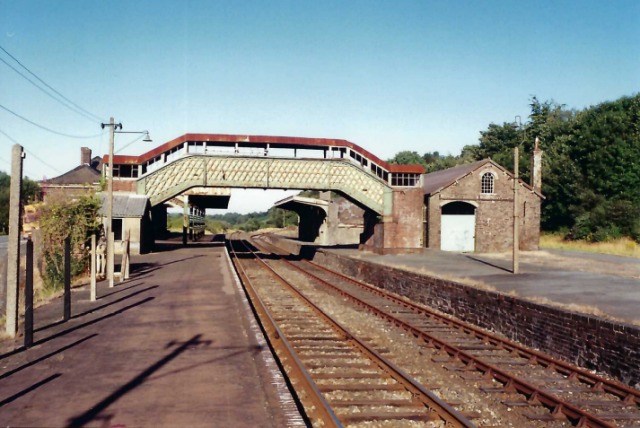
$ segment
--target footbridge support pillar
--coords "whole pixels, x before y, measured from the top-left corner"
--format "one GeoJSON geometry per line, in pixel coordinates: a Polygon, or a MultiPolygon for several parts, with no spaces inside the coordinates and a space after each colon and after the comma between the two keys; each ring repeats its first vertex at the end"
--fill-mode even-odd
{"type": "Polygon", "coordinates": [[[367,210],[364,217],[365,229],[361,236],[361,249],[381,254],[389,254],[415,252],[422,252],[423,216],[423,204],[424,196],[421,188],[412,188],[400,189],[394,188],[391,195],[393,203],[390,214],[382,216],[371,210],[367,210]]]}

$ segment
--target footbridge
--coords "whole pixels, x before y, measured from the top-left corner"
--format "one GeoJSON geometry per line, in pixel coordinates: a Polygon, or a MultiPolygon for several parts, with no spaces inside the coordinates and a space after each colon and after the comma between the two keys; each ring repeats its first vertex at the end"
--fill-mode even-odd
{"type": "MultiPolygon", "coordinates": [[[[345,140],[291,137],[206,134],[186,134],[139,156],[113,156],[115,190],[133,192],[147,196],[153,207],[171,200],[193,188],[246,188],[314,190],[335,191],[376,214],[371,217],[385,222],[394,222],[399,213],[393,204],[401,203],[394,193],[401,192],[403,196],[415,189],[421,195],[421,174],[425,171],[420,165],[391,165],[357,145],[345,140]]],[[[103,174],[107,174],[108,155],[104,157],[103,174]]]]}

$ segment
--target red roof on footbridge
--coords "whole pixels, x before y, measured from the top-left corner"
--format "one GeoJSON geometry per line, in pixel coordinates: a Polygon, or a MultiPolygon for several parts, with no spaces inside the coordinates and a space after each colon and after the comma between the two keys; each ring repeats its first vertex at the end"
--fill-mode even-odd
{"type": "MultiPolygon", "coordinates": [[[[273,148],[319,148],[331,146],[349,148],[379,165],[390,172],[424,173],[424,168],[419,165],[393,165],[386,162],[359,146],[346,140],[336,139],[272,136],[231,135],[220,134],[185,134],[139,156],[114,155],[114,164],[141,164],[181,144],[191,141],[205,141],[238,144],[245,147],[262,147],[268,144],[273,148]]],[[[108,162],[108,155],[104,155],[103,162],[108,162]]]]}

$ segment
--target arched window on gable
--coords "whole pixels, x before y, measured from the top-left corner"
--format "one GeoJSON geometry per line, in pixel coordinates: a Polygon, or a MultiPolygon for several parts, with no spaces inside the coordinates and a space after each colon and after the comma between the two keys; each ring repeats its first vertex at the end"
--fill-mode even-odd
{"type": "Polygon", "coordinates": [[[484,194],[493,194],[494,192],[494,176],[491,172],[487,172],[482,175],[481,182],[481,193],[484,194]]]}

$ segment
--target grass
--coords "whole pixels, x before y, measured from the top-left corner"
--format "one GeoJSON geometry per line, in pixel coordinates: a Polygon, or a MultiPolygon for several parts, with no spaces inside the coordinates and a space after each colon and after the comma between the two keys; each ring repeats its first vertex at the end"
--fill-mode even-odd
{"type": "Polygon", "coordinates": [[[624,238],[603,242],[594,243],[580,240],[576,241],[566,241],[562,235],[554,234],[543,234],[540,238],[540,247],[545,248],[581,251],[605,254],[624,256],[636,258],[640,258],[640,246],[634,241],[628,238],[624,238]]]}

